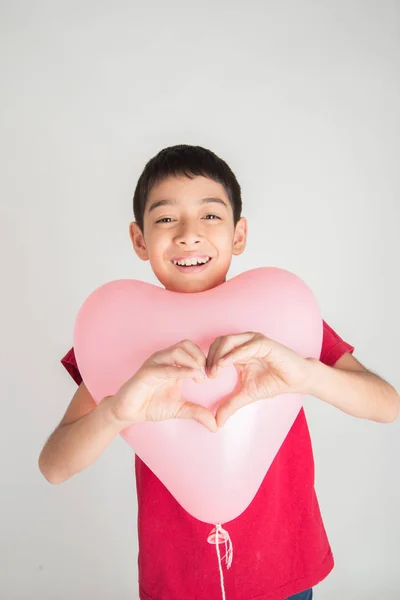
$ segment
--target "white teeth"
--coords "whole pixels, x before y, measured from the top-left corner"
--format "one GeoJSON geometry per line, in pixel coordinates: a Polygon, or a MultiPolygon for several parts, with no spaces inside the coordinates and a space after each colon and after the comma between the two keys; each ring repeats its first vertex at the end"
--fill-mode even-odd
{"type": "Polygon", "coordinates": [[[206,257],[208,258],[200,259],[195,259],[197,258],[190,259],[186,259],[179,261],[172,261],[175,265],[184,266],[193,266],[198,265],[205,264],[210,261],[210,257],[206,257]]]}

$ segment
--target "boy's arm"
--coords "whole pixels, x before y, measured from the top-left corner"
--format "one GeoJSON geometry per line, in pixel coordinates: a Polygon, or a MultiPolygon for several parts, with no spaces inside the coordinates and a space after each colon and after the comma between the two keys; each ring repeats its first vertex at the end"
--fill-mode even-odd
{"type": "Polygon", "coordinates": [[[331,367],[315,359],[307,359],[309,366],[306,392],[326,402],[355,417],[369,419],[380,422],[392,422],[398,417],[400,406],[400,398],[393,386],[367,369],[350,353],[346,353],[331,367]]]}
{"type": "Polygon", "coordinates": [[[400,399],[394,387],[367,369],[347,351],[331,367],[315,358],[304,358],[291,349],[257,332],[245,332],[217,338],[211,346],[207,359],[207,371],[210,377],[216,377],[220,369],[230,364],[235,364],[240,374],[240,385],[231,396],[219,406],[216,416],[218,426],[222,426],[240,408],[255,401],[290,393],[310,394],[332,405],[353,416],[381,422],[392,422],[398,417],[400,405],[400,399]]]}
{"type": "Polygon", "coordinates": [[[131,425],[146,421],[161,421],[174,418],[193,419],[212,431],[216,431],[217,426],[213,412],[202,405],[187,402],[181,395],[181,380],[189,378],[198,381],[204,381],[205,356],[199,347],[188,339],[182,341],[155,353],[148,358],[137,372],[112,396],[106,397],[97,405],[84,384],[82,383],[73,398],[60,424],[47,441],[39,457],[39,468],[48,481],[55,484],[60,483],[86,468],[95,461],[117,434],[131,425]]]}
{"type": "Polygon", "coordinates": [[[83,382],[73,397],[61,422],[49,438],[40,454],[38,463],[41,472],[48,481],[53,484],[59,484],[86,468],[96,460],[108,445],[122,430],[124,426],[116,417],[113,411],[112,397],[103,399],[97,406],[83,382]]]}

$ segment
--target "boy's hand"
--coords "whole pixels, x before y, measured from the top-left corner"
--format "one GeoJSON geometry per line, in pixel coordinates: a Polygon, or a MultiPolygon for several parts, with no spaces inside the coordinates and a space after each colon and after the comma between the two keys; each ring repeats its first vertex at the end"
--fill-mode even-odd
{"type": "Polygon", "coordinates": [[[238,409],[256,400],[269,398],[286,393],[306,393],[305,385],[308,373],[309,362],[287,347],[267,338],[260,333],[246,332],[246,333],[230,335],[217,338],[210,347],[206,363],[208,377],[215,377],[220,369],[229,364],[234,364],[238,372],[240,380],[239,391],[228,399],[219,407],[216,416],[218,427],[222,426],[238,409]]]}
{"type": "Polygon", "coordinates": [[[205,377],[205,356],[198,346],[189,340],[184,340],[176,344],[155,353],[148,358],[141,367],[118,391],[112,399],[114,413],[121,422],[126,423],[126,427],[135,423],[147,421],[161,421],[174,418],[193,419],[204,425],[213,432],[217,430],[216,420],[213,413],[209,410],[202,406],[184,401],[181,394],[181,383],[184,378],[192,378],[199,382],[203,381],[205,377]]]}

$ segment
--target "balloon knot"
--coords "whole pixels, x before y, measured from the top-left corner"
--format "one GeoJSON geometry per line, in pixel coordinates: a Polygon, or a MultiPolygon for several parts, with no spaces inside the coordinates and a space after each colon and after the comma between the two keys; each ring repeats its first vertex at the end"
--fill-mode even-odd
{"type": "Polygon", "coordinates": [[[217,553],[219,555],[219,544],[225,544],[225,554],[222,558],[226,563],[228,569],[231,567],[233,558],[233,548],[231,539],[229,534],[220,524],[216,524],[215,528],[211,531],[207,539],[208,543],[211,544],[216,545],[217,553]]]}

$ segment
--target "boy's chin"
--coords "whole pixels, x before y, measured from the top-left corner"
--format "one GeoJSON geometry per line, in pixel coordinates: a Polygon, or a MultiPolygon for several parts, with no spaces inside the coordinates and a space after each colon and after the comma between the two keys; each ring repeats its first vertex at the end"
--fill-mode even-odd
{"type": "Polygon", "coordinates": [[[179,293],[197,293],[206,291],[215,287],[219,284],[207,284],[207,282],[200,282],[190,281],[192,282],[180,283],[174,283],[170,282],[163,284],[166,290],[174,292],[179,293]]]}
{"type": "Polygon", "coordinates": [[[177,278],[159,278],[159,280],[166,290],[179,293],[196,293],[206,291],[216,287],[226,281],[226,274],[222,275],[218,278],[212,277],[196,277],[194,276],[182,281],[177,278]]]}

